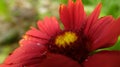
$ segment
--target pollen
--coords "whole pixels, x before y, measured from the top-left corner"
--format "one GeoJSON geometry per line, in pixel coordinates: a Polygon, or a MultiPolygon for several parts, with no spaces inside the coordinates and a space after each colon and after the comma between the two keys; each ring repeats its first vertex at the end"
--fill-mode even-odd
{"type": "Polygon", "coordinates": [[[70,44],[75,42],[78,38],[76,34],[73,32],[65,32],[64,34],[60,35],[57,36],[55,40],[55,44],[59,47],[63,47],[70,46],[70,44]]]}
{"type": "Polygon", "coordinates": [[[27,40],[29,38],[27,37],[29,36],[25,35],[24,34],[23,39],[27,40]]]}

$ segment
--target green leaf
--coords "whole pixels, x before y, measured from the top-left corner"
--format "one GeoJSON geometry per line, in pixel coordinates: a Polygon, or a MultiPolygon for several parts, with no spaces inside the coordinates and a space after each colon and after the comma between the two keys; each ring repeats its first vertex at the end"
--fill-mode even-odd
{"type": "Polygon", "coordinates": [[[63,3],[66,4],[67,4],[68,0],[59,0],[61,4],[62,3],[63,5],[63,3]]]}
{"type": "Polygon", "coordinates": [[[5,0],[0,0],[0,14],[2,18],[5,18],[10,16],[9,9],[5,0]]]}
{"type": "Polygon", "coordinates": [[[118,40],[114,46],[109,48],[111,50],[120,50],[120,38],[119,36],[118,40]]]}

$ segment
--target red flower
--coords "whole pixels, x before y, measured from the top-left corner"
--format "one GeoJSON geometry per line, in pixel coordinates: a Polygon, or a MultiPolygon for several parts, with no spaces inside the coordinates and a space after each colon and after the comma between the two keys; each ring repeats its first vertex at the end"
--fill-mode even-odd
{"type": "Polygon", "coordinates": [[[120,59],[120,51],[102,51],[97,53],[93,55],[90,55],[90,52],[100,48],[110,47],[110,46],[114,45],[120,33],[120,18],[116,19],[116,20],[111,16],[107,16],[100,18],[98,18],[101,8],[101,3],[99,4],[98,5],[92,13],[88,16],[86,16],[83,5],[81,1],[82,0],[77,0],[75,3],[71,0],[69,0],[69,2],[67,6],[62,4],[60,7],[60,18],[64,26],[64,29],[61,29],[59,24],[55,18],[56,17],[48,18],[47,17],[42,21],[38,21],[38,29],[32,27],[31,30],[28,31],[20,42],[20,47],[15,50],[5,61],[0,67],[120,67],[120,63],[119,65],[120,59]]]}

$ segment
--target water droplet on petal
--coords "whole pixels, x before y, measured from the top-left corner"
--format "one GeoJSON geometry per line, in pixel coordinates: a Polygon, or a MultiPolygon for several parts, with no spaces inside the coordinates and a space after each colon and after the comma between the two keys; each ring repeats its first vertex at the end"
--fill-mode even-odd
{"type": "Polygon", "coordinates": [[[42,44],[38,43],[36,44],[39,46],[42,44]]]}
{"type": "Polygon", "coordinates": [[[22,66],[25,67],[27,66],[22,66]]]}
{"type": "Polygon", "coordinates": [[[85,61],[88,61],[88,59],[85,59],[85,61]]]}
{"type": "Polygon", "coordinates": [[[40,55],[44,55],[48,52],[46,50],[45,52],[40,55]]]}

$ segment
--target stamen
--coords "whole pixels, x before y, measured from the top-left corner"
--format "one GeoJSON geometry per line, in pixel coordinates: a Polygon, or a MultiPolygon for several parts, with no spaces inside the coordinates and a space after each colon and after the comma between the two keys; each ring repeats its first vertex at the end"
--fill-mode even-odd
{"type": "Polygon", "coordinates": [[[65,32],[64,34],[57,36],[55,40],[55,44],[59,47],[63,47],[71,45],[71,43],[73,43],[78,39],[77,35],[73,32],[65,32]]]}
{"type": "Polygon", "coordinates": [[[88,51],[86,49],[86,45],[87,41],[86,43],[87,38],[82,33],[78,31],[64,31],[58,34],[54,37],[50,41],[47,45],[49,51],[53,53],[58,53],[69,57],[72,58],[72,59],[77,61],[81,63],[87,56],[88,55],[88,51]]]}

